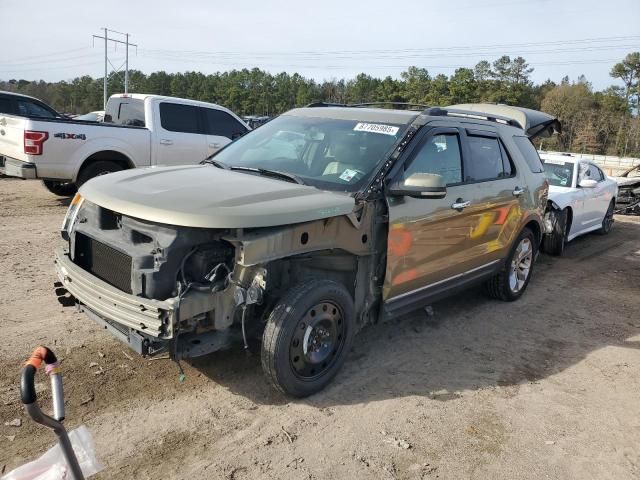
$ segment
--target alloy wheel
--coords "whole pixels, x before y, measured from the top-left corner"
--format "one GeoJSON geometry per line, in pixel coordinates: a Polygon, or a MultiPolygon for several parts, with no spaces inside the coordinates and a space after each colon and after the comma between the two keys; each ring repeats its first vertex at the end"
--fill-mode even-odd
{"type": "Polygon", "coordinates": [[[513,255],[510,267],[509,276],[509,287],[513,293],[518,293],[524,286],[529,276],[533,260],[533,248],[531,240],[528,238],[523,238],[518,245],[513,255]]]}

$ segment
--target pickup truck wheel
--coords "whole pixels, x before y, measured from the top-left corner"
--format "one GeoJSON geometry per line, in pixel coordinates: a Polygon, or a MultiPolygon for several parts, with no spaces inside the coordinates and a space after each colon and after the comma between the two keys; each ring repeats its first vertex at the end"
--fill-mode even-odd
{"type": "Polygon", "coordinates": [[[614,218],[615,200],[612,199],[610,203],[607,211],[603,220],[601,227],[598,231],[599,234],[605,235],[610,232],[614,222],[614,218]]]}
{"type": "Polygon", "coordinates": [[[550,213],[550,220],[553,225],[553,232],[544,235],[542,243],[542,251],[550,255],[561,256],[565,247],[568,230],[568,210],[564,209],[560,211],[555,210],[550,213]]]}
{"type": "Polygon", "coordinates": [[[73,195],[77,192],[77,188],[75,184],[71,182],[64,182],[49,180],[43,180],[42,182],[45,188],[50,192],[58,196],[68,197],[73,195]]]}
{"type": "Polygon", "coordinates": [[[345,287],[338,283],[326,280],[312,280],[298,285],[283,296],[272,311],[263,334],[261,359],[264,372],[271,384],[277,389],[286,394],[297,397],[305,397],[321,390],[329,383],[341,368],[350,348],[355,328],[353,299],[345,287]]]}
{"type": "Polygon", "coordinates": [[[76,181],[76,185],[80,187],[89,180],[95,177],[122,170],[124,169],[120,164],[112,161],[99,160],[89,164],[81,170],[76,181]]]}
{"type": "Polygon", "coordinates": [[[536,256],[536,246],[535,237],[531,230],[525,227],[515,242],[501,270],[486,282],[485,289],[489,296],[493,298],[505,301],[514,301],[521,297],[527,287],[532,274],[534,260],[536,256]]]}

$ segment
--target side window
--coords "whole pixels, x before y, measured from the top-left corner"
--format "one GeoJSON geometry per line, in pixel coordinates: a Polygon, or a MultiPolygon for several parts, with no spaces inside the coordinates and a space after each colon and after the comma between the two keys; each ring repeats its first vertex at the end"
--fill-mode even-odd
{"type": "Polygon", "coordinates": [[[445,180],[447,184],[454,184],[462,182],[462,163],[459,136],[456,134],[448,134],[441,134],[428,138],[424,144],[420,146],[418,150],[405,170],[405,179],[415,173],[431,173],[441,175],[445,180]]]}
{"type": "Polygon", "coordinates": [[[0,114],[4,113],[7,114],[12,114],[13,112],[11,101],[9,98],[6,98],[0,97],[0,114]]]}
{"type": "Polygon", "coordinates": [[[604,180],[604,176],[602,172],[597,166],[591,165],[591,178],[599,182],[603,181],[604,180]]]}
{"type": "Polygon", "coordinates": [[[586,163],[580,163],[579,172],[578,182],[585,179],[594,180],[600,182],[604,180],[604,176],[600,169],[594,165],[586,163]]]}
{"type": "Polygon", "coordinates": [[[55,114],[47,109],[41,106],[29,101],[21,100],[17,100],[18,115],[21,115],[30,117],[55,118],[55,114]]]}
{"type": "Polygon", "coordinates": [[[247,129],[229,114],[223,111],[210,108],[203,108],[206,120],[206,134],[222,136],[233,139],[247,132],[247,129]]]}
{"type": "Polygon", "coordinates": [[[506,176],[504,169],[501,147],[498,138],[492,137],[468,136],[468,143],[471,157],[468,162],[465,162],[465,182],[475,182],[501,178],[510,175],[510,171],[506,176]]]}
{"type": "Polygon", "coordinates": [[[524,158],[532,173],[540,173],[544,171],[543,166],[537,151],[532,143],[528,137],[522,136],[514,136],[513,138],[516,145],[518,149],[524,158]]]}
{"type": "Polygon", "coordinates": [[[199,126],[199,108],[194,106],[162,102],[159,107],[160,111],[161,127],[169,131],[187,133],[201,133],[199,126]]]}

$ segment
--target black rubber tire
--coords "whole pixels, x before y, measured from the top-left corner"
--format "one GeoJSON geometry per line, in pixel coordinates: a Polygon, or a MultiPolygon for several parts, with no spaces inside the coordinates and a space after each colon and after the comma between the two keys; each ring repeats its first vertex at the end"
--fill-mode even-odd
{"type": "Polygon", "coordinates": [[[615,200],[612,199],[610,203],[607,211],[603,220],[601,227],[597,232],[601,235],[605,235],[610,232],[614,222],[613,215],[615,208],[615,200]],[[611,222],[607,224],[607,219],[611,222]]]}
{"type": "Polygon", "coordinates": [[[355,311],[352,297],[345,287],[337,282],[326,280],[309,280],[293,288],[279,300],[269,316],[262,338],[261,358],[263,370],[270,383],[281,392],[294,397],[306,397],[319,391],[329,384],[341,368],[349,352],[355,331],[355,311]],[[342,310],[344,327],[344,341],[324,372],[312,379],[303,379],[296,374],[290,359],[290,346],[300,321],[311,308],[324,301],[336,304],[342,310]]]}
{"type": "Polygon", "coordinates": [[[51,180],[43,180],[42,182],[45,188],[50,192],[58,196],[67,197],[73,196],[77,191],[77,187],[74,183],[70,182],[63,182],[51,180]]]}
{"type": "Polygon", "coordinates": [[[123,170],[122,165],[114,161],[100,160],[92,163],[82,168],[76,181],[78,188],[91,179],[98,176],[123,170]]]}
{"type": "Polygon", "coordinates": [[[488,280],[484,285],[486,294],[492,298],[504,301],[515,301],[523,295],[533,274],[534,266],[537,250],[537,246],[534,233],[529,229],[524,228],[513,244],[506,260],[500,271],[488,280]],[[533,251],[531,265],[528,276],[522,288],[515,294],[509,286],[509,269],[518,245],[526,236],[530,239],[533,251]]]}
{"type": "Polygon", "coordinates": [[[566,208],[561,211],[554,210],[550,213],[554,216],[551,220],[553,223],[553,233],[545,234],[543,237],[541,248],[544,253],[555,256],[562,256],[566,242],[568,226],[568,211],[566,208]]]}

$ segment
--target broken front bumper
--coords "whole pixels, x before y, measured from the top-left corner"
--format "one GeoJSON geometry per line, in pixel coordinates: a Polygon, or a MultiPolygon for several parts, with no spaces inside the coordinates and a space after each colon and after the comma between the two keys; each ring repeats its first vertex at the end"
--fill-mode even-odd
{"type": "MultiPolygon", "coordinates": [[[[166,340],[172,338],[172,327],[176,322],[178,302],[173,299],[164,301],[152,300],[128,294],[121,291],[87,272],[74,263],[63,249],[57,249],[55,256],[55,265],[59,279],[66,290],[77,300],[79,307],[95,320],[99,319],[107,323],[121,333],[127,336],[134,332],[150,337],[166,340]]],[[[129,340],[130,346],[136,350],[135,345],[129,340]]]]}

